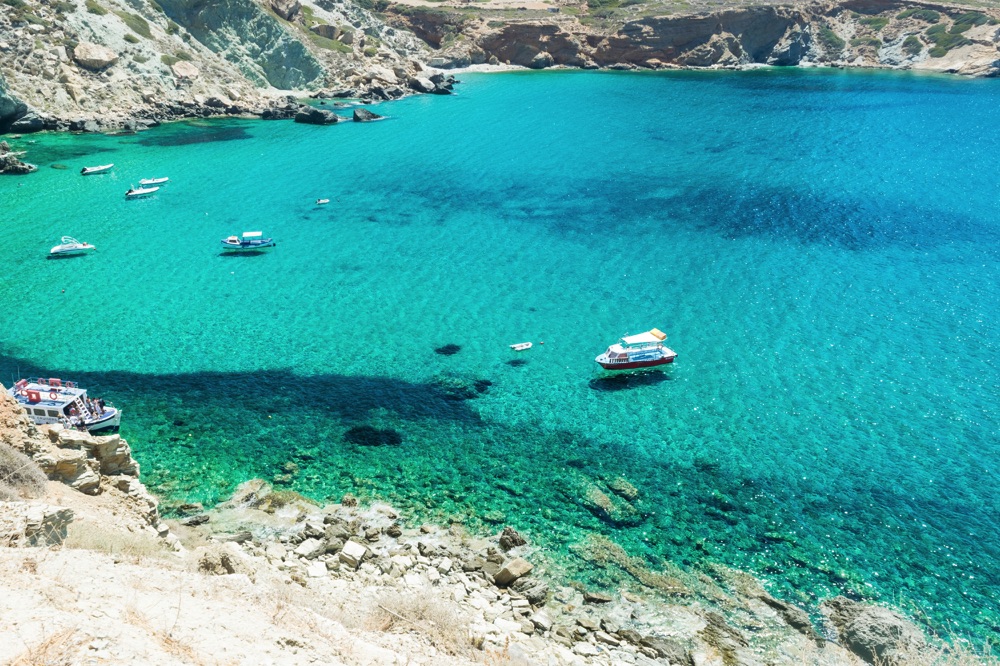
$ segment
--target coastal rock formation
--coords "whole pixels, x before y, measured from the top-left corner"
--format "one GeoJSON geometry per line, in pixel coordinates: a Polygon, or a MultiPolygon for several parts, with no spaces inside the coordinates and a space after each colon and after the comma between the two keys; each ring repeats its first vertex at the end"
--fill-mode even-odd
{"type": "Polygon", "coordinates": [[[0,547],[17,547],[22,546],[39,547],[60,545],[66,538],[68,525],[73,519],[73,511],[67,508],[26,502],[0,502],[0,547]]]}
{"type": "Polygon", "coordinates": [[[871,664],[905,664],[914,655],[927,647],[926,640],[921,631],[914,625],[894,611],[881,606],[856,602],[838,595],[821,603],[821,609],[833,625],[844,644],[853,652],[871,664]]]}
{"type": "Polygon", "coordinates": [[[294,116],[294,122],[299,123],[322,125],[326,125],[335,124],[340,121],[346,119],[330,111],[307,106],[303,106],[294,116]]]}
{"type": "Polygon", "coordinates": [[[511,21],[475,22],[463,13],[448,14],[446,10],[418,11],[403,9],[392,14],[397,25],[406,26],[439,51],[430,63],[443,67],[462,67],[477,63],[496,62],[538,69],[557,65],[586,68],[736,68],[757,65],[825,65],[914,69],[959,73],[974,76],[991,76],[1000,73],[999,38],[995,26],[1000,15],[992,10],[970,10],[926,4],[926,11],[918,13],[919,5],[889,0],[883,3],[829,3],[810,5],[764,5],[664,16],[629,17],[629,11],[621,11],[605,24],[585,23],[569,15],[511,21]],[[438,35],[459,32],[468,38],[445,45],[438,35]]]}
{"type": "Polygon", "coordinates": [[[5,132],[10,124],[27,112],[27,106],[9,91],[2,75],[0,75],[0,133],[5,132]]]}
{"type": "Polygon", "coordinates": [[[104,46],[90,42],[80,42],[73,49],[73,59],[77,64],[86,69],[94,72],[98,72],[109,67],[118,61],[118,55],[112,50],[104,46]]]}

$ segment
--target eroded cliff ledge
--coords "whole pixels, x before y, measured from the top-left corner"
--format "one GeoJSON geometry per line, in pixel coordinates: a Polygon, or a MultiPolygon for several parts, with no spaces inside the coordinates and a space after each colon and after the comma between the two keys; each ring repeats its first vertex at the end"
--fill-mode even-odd
{"type": "Polygon", "coordinates": [[[995,10],[877,0],[860,0],[838,3],[751,6],[666,16],[647,15],[638,3],[612,13],[548,12],[546,16],[488,20],[463,11],[394,4],[386,9],[396,23],[408,27],[438,51],[431,63],[446,67],[485,63],[504,63],[534,68],[557,66],[593,68],[735,68],[759,65],[791,66],[796,65],[909,69],[955,73],[976,76],[993,76],[1000,72],[998,15],[995,10]]]}

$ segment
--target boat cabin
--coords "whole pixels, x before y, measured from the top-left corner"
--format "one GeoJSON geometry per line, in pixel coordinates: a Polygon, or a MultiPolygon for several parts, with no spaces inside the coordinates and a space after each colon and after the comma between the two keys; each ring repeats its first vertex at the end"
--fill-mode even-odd
{"type": "Polygon", "coordinates": [[[88,398],[87,391],[71,381],[66,381],[56,378],[19,379],[9,391],[34,423],[39,425],[61,423],[69,427],[81,426],[93,429],[100,424],[106,426],[117,425],[117,410],[101,401],[88,398]],[[113,417],[114,423],[104,423],[113,417]]]}

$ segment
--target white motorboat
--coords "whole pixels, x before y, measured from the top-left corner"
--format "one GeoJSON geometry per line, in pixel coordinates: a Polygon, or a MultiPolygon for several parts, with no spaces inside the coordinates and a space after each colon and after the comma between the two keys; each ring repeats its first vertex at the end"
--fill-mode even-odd
{"type": "Polygon", "coordinates": [[[606,370],[628,370],[652,367],[673,362],[677,355],[674,351],[663,344],[667,336],[656,327],[649,331],[636,335],[623,337],[618,344],[611,345],[604,353],[595,358],[596,362],[606,370]]]}
{"type": "Polygon", "coordinates": [[[170,178],[166,177],[161,178],[141,179],[139,182],[141,187],[158,186],[168,182],[170,178]]]}
{"type": "Polygon", "coordinates": [[[50,251],[50,256],[63,255],[78,254],[97,249],[93,245],[79,241],[72,237],[66,236],[61,237],[61,244],[54,246],[50,251]]]}
{"type": "Polygon", "coordinates": [[[331,201],[328,199],[317,199],[316,201],[316,205],[324,205],[329,203],[331,201]]]}
{"type": "Polygon", "coordinates": [[[161,189],[158,187],[140,187],[138,188],[130,188],[125,195],[126,199],[133,199],[145,197],[150,195],[161,189]]]}
{"type": "Polygon", "coordinates": [[[9,392],[24,409],[31,421],[39,425],[60,423],[68,427],[84,429],[92,432],[120,426],[121,411],[103,400],[88,398],[86,390],[81,388],[71,381],[65,381],[55,378],[21,379],[10,388],[9,392]]]}
{"type": "Polygon", "coordinates": [[[83,175],[90,175],[104,173],[111,170],[114,166],[113,162],[112,164],[103,165],[91,167],[86,167],[82,168],[81,173],[83,175]]]}
{"type": "Polygon", "coordinates": [[[515,351],[521,351],[526,350],[532,348],[533,344],[532,342],[523,342],[521,343],[511,344],[510,348],[515,351]]]}
{"type": "Polygon", "coordinates": [[[239,238],[235,235],[230,236],[221,240],[224,249],[231,250],[248,250],[261,249],[274,246],[275,244],[272,238],[264,238],[262,231],[252,231],[250,232],[244,232],[239,238]]]}

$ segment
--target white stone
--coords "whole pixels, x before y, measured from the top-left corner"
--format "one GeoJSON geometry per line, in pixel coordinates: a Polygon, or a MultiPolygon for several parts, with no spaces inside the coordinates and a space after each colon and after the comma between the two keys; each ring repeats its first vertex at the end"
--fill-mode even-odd
{"type": "Polygon", "coordinates": [[[499,630],[504,633],[516,633],[521,631],[521,627],[520,623],[505,619],[500,616],[493,621],[493,625],[499,630]]]}
{"type": "Polygon", "coordinates": [[[421,587],[424,583],[424,579],[419,574],[415,573],[408,573],[403,576],[404,583],[408,586],[413,587],[421,587]]]}
{"type": "Polygon", "coordinates": [[[437,569],[431,568],[426,571],[426,577],[431,583],[435,583],[441,579],[441,575],[437,569]]]}
{"type": "Polygon", "coordinates": [[[553,625],[553,621],[546,611],[542,610],[539,610],[532,615],[530,619],[537,629],[543,632],[551,630],[553,625]]]}
{"type": "Polygon", "coordinates": [[[300,543],[294,552],[297,556],[306,558],[307,559],[313,559],[319,555],[323,549],[323,542],[317,539],[309,538],[300,543]]]}
{"type": "Polygon", "coordinates": [[[601,650],[597,646],[584,642],[579,642],[574,645],[573,652],[581,656],[596,656],[601,654],[601,650]]]}
{"type": "Polygon", "coordinates": [[[318,561],[310,564],[306,570],[307,576],[313,578],[319,578],[327,576],[328,571],[325,562],[318,561]]]}
{"type": "Polygon", "coordinates": [[[171,68],[172,72],[177,79],[194,79],[198,77],[200,73],[199,69],[189,61],[180,60],[172,65],[171,68]]]}
{"type": "Polygon", "coordinates": [[[99,71],[114,64],[118,59],[118,55],[113,51],[107,47],[89,42],[80,42],[75,46],[73,57],[77,64],[86,69],[93,71],[99,71]]]}
{"type": "Polygon", "coordinates": [[[439,562],[437,566],[437,570],[442,574],[446,574],[453,568],[453,562],[450,558],[446,557],[439,562]]]}
{"type": "Polygon", "coordinates": [[[367,548],[363,545],[355,541],[347,541],[340,553],[340,560],[346,565],[352,568],[357,569],[367,552],[367,548]]]}

